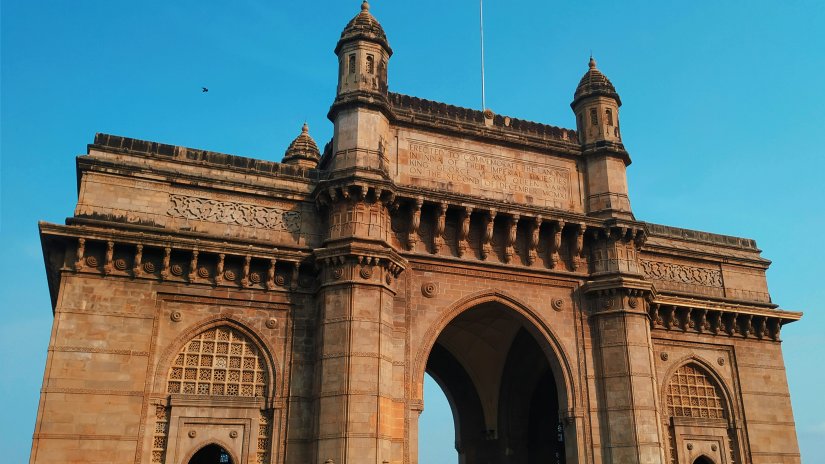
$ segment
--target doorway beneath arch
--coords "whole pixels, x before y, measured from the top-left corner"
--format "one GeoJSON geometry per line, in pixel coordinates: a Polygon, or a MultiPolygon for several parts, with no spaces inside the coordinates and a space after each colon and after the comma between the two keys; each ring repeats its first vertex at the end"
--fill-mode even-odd
{"type": "Polygon", "coordinates": [[[216,444],[212,444],[202,448],[193,455],[188,464],[234,464],[230,455],[224,448],[216,444]]]}
{"type": "Polygon", "coordinates": [[[431,350],[425,370],[442,389],[449,403],[453,418],[455,434],[455,446],[460,464],[552,464],[565,462],[564,434],[560,417],[559,385],[542,343],[547,344],[534,334],[538,332],[521,314],[499,303],[485,303],[464,312],[449,323],[442,331],[431,350]]]}

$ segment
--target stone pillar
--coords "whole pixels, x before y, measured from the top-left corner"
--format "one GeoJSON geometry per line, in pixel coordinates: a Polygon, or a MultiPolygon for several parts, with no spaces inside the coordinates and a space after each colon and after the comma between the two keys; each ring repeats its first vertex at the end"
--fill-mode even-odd
{"type": "Polygon", "coordinates": [[[394,449],[393,444],[403,440],[404,400],[403,379],[394,375],[394,362],[403,363],[403,340],[397,341],[394,333],[393,306],[397,283],[396,278],[405,266],[404,261],[383,239],[388,228],[385,205],[367,200],[375,197],[376,193],[362,194],[364,188],[358,188],[358,194],[337,195],[338,200],[329,205],[329,212],[336,218],[331,221],[327,247],[316,250],[316,256],[322,269],[322,285],[319,291],[318,368],[318,384],[317,459],[320,464],[331,458],[337,464],[400,462],[402,449],[394,449]]]}
{"type": "Polygon", "coordinates": [[[597,351],[596,382],[599,391],[604,463],[624,463],[654,464],[664,462],[658,403],[657,385],[652,356],[653,351],[645,297],[651,290],[650,285],[642,280],[624,277],[615,277],[610,279],[588,282],[585,292],[590,296],[591,316],[595,339],[594,347],[597,351]]]}
{"type": "Polygon", "coordinates": [[[399,420],[403,420],[403,385],[393,380],[393,362],[398,356],[393,332],[392,308],[395,280],[392,261],[386,258],[364,255],[339,254],[325,257],[324,284],[320,295],[319,384],[318,453],[319,463],[331,458],[337,463],[374,463],[393,462],[392,438],[401,431],[393,429],[399,420]]]}

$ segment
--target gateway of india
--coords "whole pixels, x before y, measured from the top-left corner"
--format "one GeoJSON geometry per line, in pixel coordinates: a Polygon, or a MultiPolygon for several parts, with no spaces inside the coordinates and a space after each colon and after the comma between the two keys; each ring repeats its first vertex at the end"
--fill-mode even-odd
{"type": "Polygon", "coordinates": [[[334,137],[320,151],[305,125],[279,163],[99,133],[77,161],[79,200],[66,224],[39,224],[54,318],[31,453],[31,463],[157,463],[416,464],[425,373],[431,375],[446,393],[454,417],[456,450],[460,464],[691,464],[800,463],[800,458],[781,348],[780,330],[802,313],[784,311],[771,301],[764,276],[769,264],[753,240],[641,222],[632,214],[625,172],[631,161],[621,138],[618,92],[592,59],[572,97],[575,131],[389,92],[387,75],[393,49],[366,2],[345,27],[334,50],[338,58],[337,95],[327,115],[334,125],[334,137]]]}

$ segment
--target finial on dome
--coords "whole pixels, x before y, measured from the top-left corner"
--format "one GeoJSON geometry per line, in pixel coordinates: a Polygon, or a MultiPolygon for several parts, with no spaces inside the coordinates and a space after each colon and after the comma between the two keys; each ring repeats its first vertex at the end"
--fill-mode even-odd
{"type": "Polygon", "coordinates": [[[308,132],[308,124],[305,122],[304,121],[302,128],[302,132],[303,134],[307,134],[308,132]]]}
{"type": "Polygon", "coordinates": [[[362,2],[361,9],[363,11],[369,11],[370,7],[370,6],[367,0],[365,0],[362,2]]]}
{"type": "Polygon", "coordinates": [[[589,64],[589,68],[594,69],[596,68],[596,62],[592,55],[590,57],[589,64]]]}

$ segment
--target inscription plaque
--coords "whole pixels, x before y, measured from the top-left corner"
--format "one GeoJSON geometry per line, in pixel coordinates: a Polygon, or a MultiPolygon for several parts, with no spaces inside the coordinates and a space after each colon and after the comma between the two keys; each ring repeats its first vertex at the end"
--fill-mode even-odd
{"type": "Polygon", "coordinates": [[[521,160],[463,149],[459,149],[416,140],[409,140],[408,162],[399,164],[400,173],[407,176],[412,183],[424,186],[428,184],[435,188],[444,188],[461,193],[479,193],[496,198],[522,197],[524,202],[569,209],[571,196],[570,172],[567,168],[531,161],[521,160]]]}

